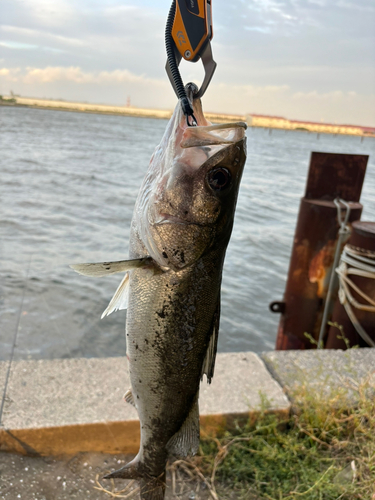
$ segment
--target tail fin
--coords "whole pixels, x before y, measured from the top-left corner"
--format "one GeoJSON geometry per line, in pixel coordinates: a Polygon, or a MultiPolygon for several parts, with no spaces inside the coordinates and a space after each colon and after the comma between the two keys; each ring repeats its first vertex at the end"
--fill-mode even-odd
{"type": "Polygon", "coordinates": [[[146,476],[140,480],[140,494],[141,500],[164,500],[165,488],[165,479],[166,473],[165,475],[165,471],[161,476],[157,477],[146,476]]]}
{"type": "Polygon", "coordinates": [[[135,479],[139,481],[140,489],[140,494],[141,500],[164,500],[165,488],[165,478],[166,474],[165,471],[158,477],[149,476],[149,475],[141,472],[140,467],[140,463],[137,457],[135,459],[120,469],[104,476],[104,479],[120,478],[123,479],[135,479]]]}

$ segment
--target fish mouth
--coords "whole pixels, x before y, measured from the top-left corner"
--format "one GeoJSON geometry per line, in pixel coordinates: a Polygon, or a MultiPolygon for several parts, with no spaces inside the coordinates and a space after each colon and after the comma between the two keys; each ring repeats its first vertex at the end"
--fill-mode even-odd
{"type": "MultiPolygon", "coordinates": [[[[199,131],[203,130],[207,132],[212,132],[230,129],[234,129],[238,128],[246,130],[247,128],[247,123],[242,121],[237,121],[239,122],[233,122],[216,124],[208,125],[197,125],[193,130],[199,131]]],[[[191,130],[185,122],[183,128],[186,129],[191,130]]]]}

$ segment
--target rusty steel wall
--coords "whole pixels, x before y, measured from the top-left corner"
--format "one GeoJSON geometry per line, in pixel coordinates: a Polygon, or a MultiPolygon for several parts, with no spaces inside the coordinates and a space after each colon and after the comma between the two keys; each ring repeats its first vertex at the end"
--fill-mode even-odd
{"type": "MultiPolygon", "coordinates": [[[[305,331],[317,341],[323,313],[324,301],[328,290],[328,286],[338,235],[339,224],[336,207],[333,200],[338,197],[350,203],[351,210],[349,224],[361,218],[362,206],[359,201],[368,159],[368,155],[350,155],[312,152],[305,194],[301,200],[285,293],[283,301],[271,303],[270,307],[272,311],[281,313],[275,349],[303,349],[314,348],[315,344],[306,337],[305,331]]],[[[345,214],[345,206],[341,209],[345,214]]]]}

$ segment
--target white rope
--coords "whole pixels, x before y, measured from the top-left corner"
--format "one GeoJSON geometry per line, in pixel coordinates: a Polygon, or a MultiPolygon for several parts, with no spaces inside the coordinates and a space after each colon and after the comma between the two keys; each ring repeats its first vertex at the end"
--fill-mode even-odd
{"type": "Polygon", "coordinates": [[[353,325],[357,332],[368,345],[375,348],[375,343],[360,324],[352,308],[369,312],[375,313],[375,300],[371,298],[358,287],[349,277],[351,275],[359,276],[371,279],[375,279],[375,252],[361,251],[349,245],[346,245],[341,256],[340,264],[336,271],[339,277],[339,299],[346,311],[353,325]],[[358,293],[358,295],[364,299],[364,303],[360,302],[352,296],[351,289],[358,293]]]}

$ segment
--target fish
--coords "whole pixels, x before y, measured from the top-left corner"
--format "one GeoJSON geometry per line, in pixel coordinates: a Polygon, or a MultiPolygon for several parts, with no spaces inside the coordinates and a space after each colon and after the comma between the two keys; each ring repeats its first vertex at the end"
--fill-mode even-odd
{"type": "Polygon", "coordinates": [[[188,97],[193,108],[197,126],[189,126],[178,103],[161,141],[151,158],[149,167],[138,195],[131,224],[129,260],[76,265],[70,266],[81,274],[98,277],[119,272],[126,273],[103,316],[127,307],[126,332],[127,354],[131,386],[124,396],[125,400],[136,408],[139,416],[141,436],[139,453],[130,463],[104,477],[139,480],[141,500],[163,500],[165,491],[166,464],[167,460],[196,454],[199,446],[199,386],[205,374],[209,384],[213,377],[219,330],[220,310],[220,293],[224,258],[232,230],[240,182],[246,160],[246,122],[213,125],[205,119],[200,98],[194,98],[197,87],[189,83],[186,88],[188,97]]]}

